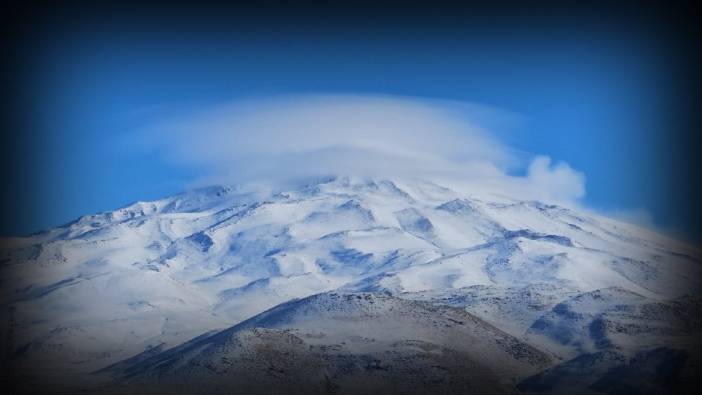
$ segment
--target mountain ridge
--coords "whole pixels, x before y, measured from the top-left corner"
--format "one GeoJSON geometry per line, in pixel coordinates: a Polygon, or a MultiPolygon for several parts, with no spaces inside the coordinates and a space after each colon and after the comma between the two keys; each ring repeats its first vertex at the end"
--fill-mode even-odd
{"type": "Polygon", "coordinates": [[[331,292],[387,294],[405,301],[414,300],[460,308],[526,344],[565,360],[612,348],[627,358],[660,347],[686,347],[698,326],[686,327],[686,310],[697,311],[702,270],[699,250],[638,227],[556,204],[505,198],[439,182],[411,179],[379,180],[329,177],[286,188],[265,188],[258,186],[208,187],[149,202],[138,202],[114,211],[84,216],[66,225],[29,237],[6,239],[2,247],[3,306],[13,309],[14,320],[3,328],[11,363],[32,372],[37,358],[61,365],[65,375],[83,376],[157,347],[168,350],[207,332],[228,328],[288,301],[331,292]],[[589,295],[614,295],[611,303],[589,295]],[[630,333],[647,333],[643,341],[635,341],[630,333]],[[658,329],[646,329],[646,319],[658,329]]]}

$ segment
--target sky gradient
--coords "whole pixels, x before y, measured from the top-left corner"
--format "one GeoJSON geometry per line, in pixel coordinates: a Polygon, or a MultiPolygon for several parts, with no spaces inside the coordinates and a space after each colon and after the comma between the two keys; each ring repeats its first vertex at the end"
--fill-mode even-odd
{"type": "Polygon", "coordinates": [[[137,200],[147,200],[178,192],[202,175],[202,169],[170,162],[162,151],[135,149],[141,130],[157,122],[237,100],[296,94],[348,94],[393,95],[474,103],[514,114],[509,122],[489,125],[500,141],[527,154],[545,154],[586,174],[585,206],[614,214],[637,209],[650,213],[655,226],[695,237],[693,218],[699,218],[699,210],[683,212],[689,201],[676,195],[688,180],[689,161],[678,137],[689,100],[681,88],[688,61],[662,25],[650,22],[651,14],[613,14],[608,11],[556,12],[552,15],[488,10],[446,10],[426,13],[415,7],[408,10],[333,7],[328,9],[304,8],[231,9],[193,14],[177,9],[165,14],[149,9],[135,15],[125,10],[84,9],[82,13],[45,17],[24,30],[16,45],[15,125],[23,134],[4,147],[17,169],[6,176],[18,199],[4,205],[7,217],[25,211],[22,220],[5,221],[1,235],[24,234],[64,223],[84,214],[113,209],[137,200]]]}

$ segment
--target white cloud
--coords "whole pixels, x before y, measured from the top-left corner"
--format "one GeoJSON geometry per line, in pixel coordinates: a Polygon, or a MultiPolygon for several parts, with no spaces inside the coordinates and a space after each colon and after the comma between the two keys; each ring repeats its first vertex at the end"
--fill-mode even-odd
{"type": "Polygon", "coordinates": [[[653,217],[650,211],[644,208],[631,208],[633,209],[611,210],[605,210],[603,213],[610,217],[621,221],[648,228],[654,228],[654,224],[653,217]]]}
{"type": "Polygon", "coordinates": [[[547,191],[554,198],[558,200],[574,200],[583,197],[585,193],[585,189],[584,185],[585,179],[584,174],[574,170],[566,163],[562,162],[552,166],[550,158],[545,156],[538,156],[533,159],[528,168],[527,179],[537,190],[542,190],[547,191]]]}
{"type": "Polygon", "coordinates": [[[459,183],[473,191],[505,194],[525,199],[536,199],[570,204],[584,195],[584,176],[563,162],[551,167],[549,158],[540,156],[532,161],[525,176],[509,176],[506,170],[519,162],[511,149],[495,139],[494,135],[477,124],[475,120],[506,118],[513,116],[488,107],[456,102],[392,96],[366,95],[303,95],[234,102],[194,114],[189,114],[162,123],[152,129],[152,139],[164,148],[171,159],[182,164],[203,167],[211,173],[211,178],[220,182],[245,182],[255,180],[284,180],[301,177],[339,174],[381,178],[386,177],[434,177],[459,183]]]}

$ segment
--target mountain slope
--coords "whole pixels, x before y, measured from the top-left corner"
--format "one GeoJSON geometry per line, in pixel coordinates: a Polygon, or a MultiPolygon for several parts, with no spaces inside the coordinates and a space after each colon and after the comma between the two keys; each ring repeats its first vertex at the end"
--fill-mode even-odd
{"type": "Polygon", "coordinates": [[[246,392],[265,393],[276,387],[279,391],[307,393],[315,392],[366,393],[372,388],[389,393],[426,393],[430,391],[458,393],[472,392],[487,393],[510,393],[517,380],[550,365],[549,356],[469,314],[459,309],[404,300],[384,295],[326,293],[285,303],[228,329],[126,366],[122,364],[106,369],[128,379],[133,388],[167,392],[167,388],[194,388],[209,393],[226,393],[246,387],[246,392]],[[159,387],[159,383],[167,383],[166,388],[159,387]]]}
{"type": "Polygon", "coordinates": [[[2,263],[3,348],[9,362],[24,377],[40,377],[43,382],[83,381],[85,375],[157,347],[167,350],[207,332],[228,328],[291,299],[338,290],[348,293],[369,292],[460,308],[564,362],[583,354],[611,350],[620,351],[626,360],[656,347],[686,348],[699,328],[688,312],[698,307],[702,269],[699,250],[646,230],[580,210],[470,191],[459,186],[412,179],[372,180],[334,177],[281,188],[241,187],[208,187],[151,202],[140,202],[112,212],[85,216],[67,225],[27,237],[3,240],[2,263]]]}

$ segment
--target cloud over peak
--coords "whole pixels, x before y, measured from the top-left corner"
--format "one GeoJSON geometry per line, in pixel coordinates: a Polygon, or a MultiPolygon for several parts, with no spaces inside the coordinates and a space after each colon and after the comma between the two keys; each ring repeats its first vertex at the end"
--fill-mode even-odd
{"type": "Polygon", "coordinates": [[[552,166],[548,157],[538,156],[531,161],[524,176],[509,175],[507,169],[518,163],[511,148],[499,142],[492,132],[474,120],[510,116],[501,111],[478,105],[448,101],[382,95],[297,95],[234,102],[162,122],[151,128],[152,139],[171,159],[184,166],[197,166],[208,170],[212,179],[221,182],[275,181],[327,175],[349,175],[374,178],[419,177],[434,178],[461,185],[476,193],[495,193],[562,203],[572,203],[584,195],[584,176],[563,163],[552,166]]]}

